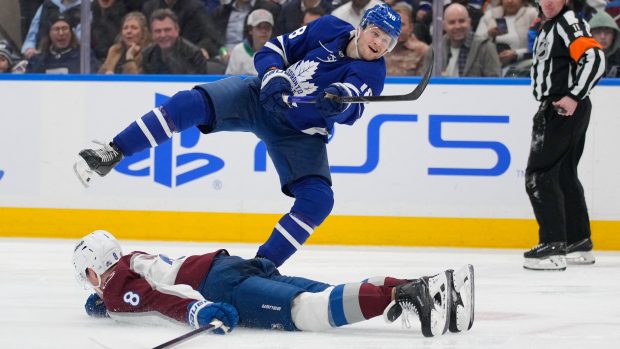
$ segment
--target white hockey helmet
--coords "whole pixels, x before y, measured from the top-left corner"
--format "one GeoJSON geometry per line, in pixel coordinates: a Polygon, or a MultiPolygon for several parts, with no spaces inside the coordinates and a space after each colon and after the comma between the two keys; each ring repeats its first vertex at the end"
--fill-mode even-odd
{"type": "Polygon", "coordinates": [[[88,281],[86,273],[87,268],[92,268],[98,276],[99,282],[99,287],[101,283],[100,275],[114,265],[120,260],[122,253],[120,245],[114,236],[109,232],[102,230],[97,230],[82,238],[75,246],[73,256],[73,263],[75,270],[77,281],[86,289],[94,287],[88,281]]]}

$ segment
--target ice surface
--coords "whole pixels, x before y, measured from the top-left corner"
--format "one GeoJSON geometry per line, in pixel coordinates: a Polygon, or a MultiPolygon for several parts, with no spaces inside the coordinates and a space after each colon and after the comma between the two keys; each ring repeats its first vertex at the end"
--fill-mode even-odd
{"type": "MultiPolygon", "coordinates": [[[[355,282],[371,276],[386,275],[411,278],[470,263],[475,265],[476,299],[475,322],[472,331],[433,338],[423,338],[418,323],[410,330],[401,328],[400,321],[387,325],[380,317],[361,323],[320,333],[284,332],[239,328],[226,336],[204,334],[174,348],[216,348],[220,349],[247,348],[320,348],[527,348],[620,348],[620,252],[596,252],[596,264],[589,266],[571,266],[564,272],[525,271],[522,267],[521,250],[358,247],[338,246],[306,246],[280,269],[283,274],[301,276],[331,283],[355,282]]],[[[96,349],[151,348],[192,329],[180,326],[160,327],[135,326],[116,323],[109,319],[91,319],[84,313],[83,304],[89,293],[81,289],[75,281],[71,263],[73,240],[19,239],[0,239],[0,327],[0,348],[32,349],[37,348],[91,348],[96,349]]],[[[172,257],[208,252],[218,248],[226,248],[232,253],[251,259],[258,246],[249,244],[186,243],[122,241],[124,251],[139,250],[152,253],[165,253],[172,257]]]]}

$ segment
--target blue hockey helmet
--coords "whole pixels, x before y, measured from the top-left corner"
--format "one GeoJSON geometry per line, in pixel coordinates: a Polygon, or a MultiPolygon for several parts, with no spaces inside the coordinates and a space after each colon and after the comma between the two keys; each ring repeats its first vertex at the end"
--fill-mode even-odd
{"type": "Polygon", "coordinates": [[[400,15],[389,6],[385,4],[379,4],[365,11],[360,23],[360,27],[364,29],[369,25],[372,24],[386,33],[393,39],[389,46],[388,51],[392,50],[396,44],[401,31],[402,24],[400,15]]]}

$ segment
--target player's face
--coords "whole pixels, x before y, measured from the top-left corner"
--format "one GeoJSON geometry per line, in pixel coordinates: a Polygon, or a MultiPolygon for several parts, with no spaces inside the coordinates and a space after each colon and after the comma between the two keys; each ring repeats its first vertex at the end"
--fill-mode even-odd
{"type": "Polygon", "coordinates": [[[176,42],[179,36],[179,29],[176,23],[171,19],[167,17],[162,20],[154,20],[151,25],[151,31],[152,37],[154,42],[163,49],[167,49],[172,47],[176,42]]]}
{"type": "Polygon", "coordinates": [[[392,37],[380,29],[372,25],[368,25],[365,29],[361,29],[358,41],[358,52],[361,59],[369,61],[378,59],[386,53],[392,42],[392,37]]]}
{"type": "Polygon", "coordinates": [[[142,35],[142,31],[140,25],[137,19],[132,18],[128,18],[124,23],[122,29],[122,39],[127,46],[133,43],[139,43],[142,35]]]}
{"type": "Polygon", "coordinates": [[[548,18],[553,18],[559,14],[559,13],[567,2],[567,0],[539,0],[539,4],[545,17],[548,18]]]}

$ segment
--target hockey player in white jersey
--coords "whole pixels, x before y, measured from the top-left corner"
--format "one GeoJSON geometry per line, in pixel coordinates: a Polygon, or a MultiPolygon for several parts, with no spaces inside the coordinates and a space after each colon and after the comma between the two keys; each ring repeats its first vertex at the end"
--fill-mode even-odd
{"type": "Polygon", "coordinates": [[[99,148],[82,150],[74,169],[83,183],[88,186],[95,174],[105,177],[122,159],[166,141],[175,133],[196,126],[204,133],[227,131],[252,132],[263,141],[278,173],[283,193],[295,198],[293,208],[279,220],[268,239],[258,250],[257,255],[269,259],[279,266],[299,248],[331,212],[334,202],[326,143],[335,123],[351,125],[363,115],[364,104],[337,103],[332,96],[378,96],[382,93],[386,71],[384,57],[396,44],[401,28],[400,15],[383,3],[367,10],[357,28],[333,16],[325,16],[293,32],[273,38],[255,55],[255,66],[260,76],[244,79],[233,77],[194,87],[192,90],[179,92],[161,106],[145,114],[99,148]],[[288,95],[316,97],[316,104],[288,104],[283,97],[288,95]]]}
{"type": "Polygon", "coordinates": [[[419,319],[422,335],[430,337],[471,328],[473,321],[473,268],[470,264],[455,273],[448,271],[412,280],[381,276],[352,283],[333,285],[300,277],[281,275],[273,263],[265,258],[244,259],[237,256],[231,256],[224,250],[172,259],[164,255],[135,252],[123,254],[119,243],[109,232],[98,230],[82,238],[74,247],[73,262],[78,281],[96,292],[88,298],[85,309],[90,316],[108,317],[125,322],[159,322],[163,319],[173,322],[185,323],[197,328],[209,325],[214,320],[218,321],[219,332],[228,332],[238,324],[248,327],[297,331],[321,331],[366,320],[383,314],[391,323],[400,315],[406,327],[411,327],[411,317],[419,319]]]}

